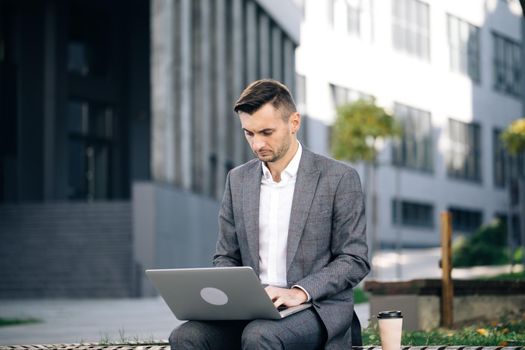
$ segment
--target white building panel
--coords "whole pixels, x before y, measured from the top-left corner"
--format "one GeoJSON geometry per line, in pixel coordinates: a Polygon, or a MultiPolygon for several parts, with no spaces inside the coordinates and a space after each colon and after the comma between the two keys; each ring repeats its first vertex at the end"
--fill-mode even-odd
{"type": "MultiPolygon", "coordinates": [[[[305,14],[301,29],[301,44],[296,51],[296,71],[306,79],[305,111],[308,117],[315,120],[309,133],[309,145],[315,151],[329,155],[329,132],[320,130],[324,124],[327,128],[335,121],[335,107],[330,84],[374,96],[378,104],[392,112],[396,103],[429,112],[431,116],[432,158],[432,171],[413,170],[401,166],[399,188],[396,184],[397,169],[392,165],[391,143],[387,141],[380,155],[377,177],[378,240],[385,245],[394,245],[399,233],[393,222],[393,201],[398,190],[403,201],[433,206],[432,224],[422,227],[403,225],[401,231],[404,246],[438,245],[440,241],[439,228],[439,213],[452,207],[480,212],[483,223],[488,223],[495,215],[506,213],[508,197],[506,191],[494,185],[493,134],[495,128],[503,129],[513,120],[522,117],[523,93],[511,95],[495,89],[495,71],[494,32],[509,40],[521,49],[523,19],[518,1],[484,0],[455,1],[431,0],[424,1],[410,0],[304,0],[305,14]],[[449,118],[468,124],[468,129],[479,129],[480,144],[476,150],[468,149],[463,156],[467,157],[473,152],[479,152],[480,171],[471,175],[479,179],[458,179],[448,175],[447,162],[451,148],[461,157],[461,143],[451,141],[449,118]],[[462,41],[469,33],[478,32],[469,36],[471,50],[479,50],[477,57],[478,71],[465,53],[466,66],[478,79],[451,69],[449,37],[462,41]],[[405,40],[406,47],[397,50],[394,44],[394,24],[419,37],[428,37],[428,41],[422,40],[405,40]],[[399,16],[394,18],[394,13],[402,13],[408,9],[417,18],[399,16]],[[449,24],[458,26],[457,35],[449,34],[449,24]],[[355,15],[355,6],[361,10],[361,17],[355,15]],[[362,29],[356,34],[356,20],[362,29]]],[[[361,164],[355,164],[366,183],[364,168],[361,164]]],[[[521,67],[521,75],[525,77],[525,69],[521,67]]],[[[369,221],[371,209],[368,205],[369,221]]]]}

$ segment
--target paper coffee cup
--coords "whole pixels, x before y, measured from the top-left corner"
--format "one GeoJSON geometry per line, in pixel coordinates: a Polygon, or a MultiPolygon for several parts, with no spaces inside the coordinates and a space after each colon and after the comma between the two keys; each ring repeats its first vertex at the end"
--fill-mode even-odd
{"type": "Polygon", "coordinates": [[[380,335],[382,350],[400,350],[401,346],[402,325],[403,317],[401,311],[383,311],[379,312],[377,316],[380,335]]]}

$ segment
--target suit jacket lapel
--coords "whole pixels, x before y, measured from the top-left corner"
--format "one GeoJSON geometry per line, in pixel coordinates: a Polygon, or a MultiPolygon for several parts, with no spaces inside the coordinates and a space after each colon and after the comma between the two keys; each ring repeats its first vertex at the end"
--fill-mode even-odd
{"type": "Polygon", "coordinates": [[[246,172],[243,184],[243,210],[246,233],[246,237],[249,249],[254,265],[253,267],[256,274],[259,275],[259,212],[260,190],[262,171],[260,162],[256,162],[253,167],[246,172]]]}
{"type": "Polygon", "coordinates": [[[289,270],[298,248],[299,244],[306,222],[314,195],[316,191],[318,180],[320,175],[320,171],[315,166],[313,159],[313,154],[307,150],[303,148],[303,152],[300,163],[295,186],[291,212],[288,237],[287,242],[287,271],[289,270]]]}

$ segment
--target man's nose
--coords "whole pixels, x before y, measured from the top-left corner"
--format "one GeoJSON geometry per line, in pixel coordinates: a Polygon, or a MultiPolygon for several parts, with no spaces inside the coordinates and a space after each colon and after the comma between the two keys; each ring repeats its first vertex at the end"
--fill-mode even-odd
{"type": "Polygon", "coordinates": [[[252,149],[255,151],[257,151],[264,147],[265,143],[264,140],[256,135],[256,136],[253,137],[252,144],[252,149]]]}

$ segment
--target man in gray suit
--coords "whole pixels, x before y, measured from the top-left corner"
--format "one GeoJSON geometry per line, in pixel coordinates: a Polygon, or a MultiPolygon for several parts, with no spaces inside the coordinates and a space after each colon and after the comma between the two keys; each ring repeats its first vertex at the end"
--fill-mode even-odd
{"type": "Polygon", "coordinates": [[[227,177],[225,190],[219,214],[219,230],[214,266],[251,266],[260,278],[275,306],[294,306],[310,301],[313,307],[280,320],[270,320],[206,322],[190,321],[175,329],[170,337],[172,349],[235,349],[349,349],[352,344],[352,323],[357,321],[353,308],[353,288],[366,276],[370,268],[367,258],[366,227],[364,199],[358,175],[354,169],[340,162],[313,153],[302,147],[296,137],[301,121],[290,93],[286,86],[274,80],[259,80],[251,84],[243,91],[234,108],[239,116],[246,139],[257,158],[231,170],[227,177]]]}

